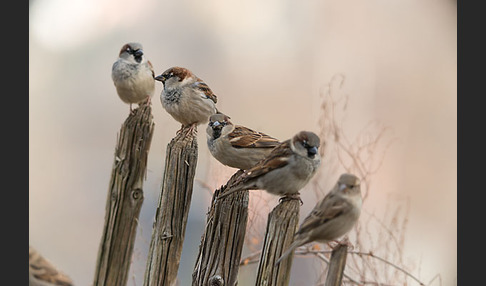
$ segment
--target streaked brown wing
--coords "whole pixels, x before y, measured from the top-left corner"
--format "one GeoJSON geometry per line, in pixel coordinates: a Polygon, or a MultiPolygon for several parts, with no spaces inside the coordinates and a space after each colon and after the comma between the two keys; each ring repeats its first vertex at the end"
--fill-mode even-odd
{"type": "Polygon", "coordinates": [[[231,145],[236,148],[274,148],[279,144],[279,140],[263,133],[262,132],[258,132],[243,126],[236,125],[234,130],[228,135],[231,145]]]}
{"type": "Polygon", "coordinates": [[[264,159],[258,163],[253,167],[245,171],[243,175],[243,181],[247,181],[253,179],[269,172],[275,169],[280,168],[288,164],[288,159],[291,154],[292,156],[292,151],[290,148],[290,139],[282,143],[273,149],[269,155],[264,159]]]}
{"type": "Polygon", "coordinates": [[[299,234],[307,232],[310,230],[323,224],[329,220],[338,216],[351,207],[351,205],[346,201],[342,199],[336,199],[334,194],[331,192],[326,195],[324,199],[320,201],[318,205],[316,205],[312,211],[304,220],[300,226],[296,234],[299,234]]]}
{"type": "Polygon", "coordinates": [[[209,98],[215,103],[217,103],[217,97],[212,91],[207,84],[202,81],[201,79],[197,78],[197,80],[195,84],[195,87],[205,94],[205,96],[209,98]]]}

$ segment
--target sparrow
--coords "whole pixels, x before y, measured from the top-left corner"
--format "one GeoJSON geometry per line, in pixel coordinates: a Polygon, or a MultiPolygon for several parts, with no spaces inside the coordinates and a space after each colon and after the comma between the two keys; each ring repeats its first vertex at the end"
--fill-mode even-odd
{"type": "Polygon", "coordinates": [[[362,199],[360,185],[360,180],[353,174],[344,173],[339,178],[337,182],[329,193],[315,205],[313,209],[300,226],[294,237],[294,241],[281,257],[277,260],[276,265],[298,247],[314,241],[325,243],[336,239],[350,231],[357,222],[361,212],[362,204],[362,199]]]}
{"type": "Polygon", "coordinates": [[[31,246],[29,246],[29,286],[72,286],[73,284],[72,280],[67,276],[58,270],[47,260],[43,257],[31,246]]]}
{"type": "Polygon", "coordinates": [[[320,157],[318,154],[318,149],[320,145],[320,139],[315,133],[307,131],[301,131],[290,139],[286,140],[277,146],[263,159],[254,166],[247,170],[235,180],[235,183],[230,185],[227,192],[222,194],[217,198],[222,198],[234,192],[242,190],[264,190],[271,194],[283,196],[287,198],[291,198],[298,197],[299,191],[306,185],[316,172],[320,164],[320,157]]]}
{"type": "Polygon", "coordinates": [[[163,83],[163,89],[160,96],[163,107],[174,119],[182,124],[180,132],[184,127],[190,127],[189,130],[194,131],[198,125],[208,122],[210,116],[218,112],[216,107],[217,97],[205,82],[196,76],[188,69],[181,67],[171,67],[159,75],[154,79],[163,83]]]}
{"type": "Polygon", "coordinates": [[[264,158],[280,143],[279,140],[264,133],[255,131],[249,128],[239,125],[234,125],[225,114],[214,114],[210,116],[208,125],[206,129],[207,137],[207,144],[211,153],[218,161],[227,166],[244,170],[251,168],[264,158]]]}
{"type": "Polygon", "coordinates": [[[116,90],[121,100],[126,103],[130,104],[130,112],[132,112],[132,104],[136,103],[138,104],[146,100],[149,102],[155,91],[155,76],[152,64],[144,56],[142,44],[133,42],[125,44],[120,50],[118,59],[114,63],[112,67],[112,79],[116,88],[116,90]]]}

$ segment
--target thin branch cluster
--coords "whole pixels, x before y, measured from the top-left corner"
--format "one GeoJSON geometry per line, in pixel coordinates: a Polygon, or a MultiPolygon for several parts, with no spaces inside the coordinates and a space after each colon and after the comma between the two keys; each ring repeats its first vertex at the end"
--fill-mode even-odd
{"type": "MultiPolygon", "coordinates": [[[[328,85],[320,93],[320,111],[318,121],[319,131],[318,135],[326,144],[319,149],[326,163],[325,170],[320,170],[312,184],[312,189],[316,194],[317,199],[322,198],[325,194],[319,184],[341,171],[356,174],[361,180],[361,186],[364,206],[372,191],[372,179],[382,166],[387,151],[397,139],[392,136],[392,129],[375,120],[365,124],[355,136],[350,136],[346,127],[346,120],[351,112],[349,96],[343,91],[345,77],[339,74],[334,76],[328,85]]],[[[349,240],[353,245],[348,252],[348,257],[344,274],[343,285],[431,285],[434,281],[442,286],[441,278],[438,273],[428,284],[424,283],[412,273],[416,265],[407,265],[403,252],[410,208],[410,203],[408,199],[399,200],[388,198],[382,218],[364,208],[360,219],[355,228],[349,235],[349,240]]],[[[314,285],[324,285],[331,251],[320,249],[319,244],[303,245],[295,251],[295,256],[315,256],[322,262],[321,273],[314,285]]],[[[252,245],[250,254],[241,259],[241,265],[250,265],[258,262],[261,253],[250,240],[259,240],[252,236],[248,236],[246,245],[252,245]]]]}

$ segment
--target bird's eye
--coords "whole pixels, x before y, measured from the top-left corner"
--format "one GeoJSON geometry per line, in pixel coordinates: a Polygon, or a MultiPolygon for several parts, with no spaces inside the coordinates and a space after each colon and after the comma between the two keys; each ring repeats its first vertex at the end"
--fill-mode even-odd
{"type": "Polygon", "coordinates": [[[306,148],[310,147],[309,146],[307,142],[308,141],[303,140],[305,141],[302,141],[302,145],[306,148]]]}

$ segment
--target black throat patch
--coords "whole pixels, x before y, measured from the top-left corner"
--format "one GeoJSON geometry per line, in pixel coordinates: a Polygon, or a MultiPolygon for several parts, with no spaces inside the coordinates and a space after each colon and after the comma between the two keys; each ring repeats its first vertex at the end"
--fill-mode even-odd
{"type": "Polygon", "coordinates": [[[218,139],[221,135],[221,133],[222,129],[218,128],[213,128],[213,135],[214,139],[218,139]]]}
{"type": "Polygon", "coordinates": [[[175,103],[179,103],[180,99],[181,96],[179,91],[176,89],[170,89],[172,90],[167,90],[165,91],[165,95],[164,99],[166,102],[171,104],[175,103]]]}

